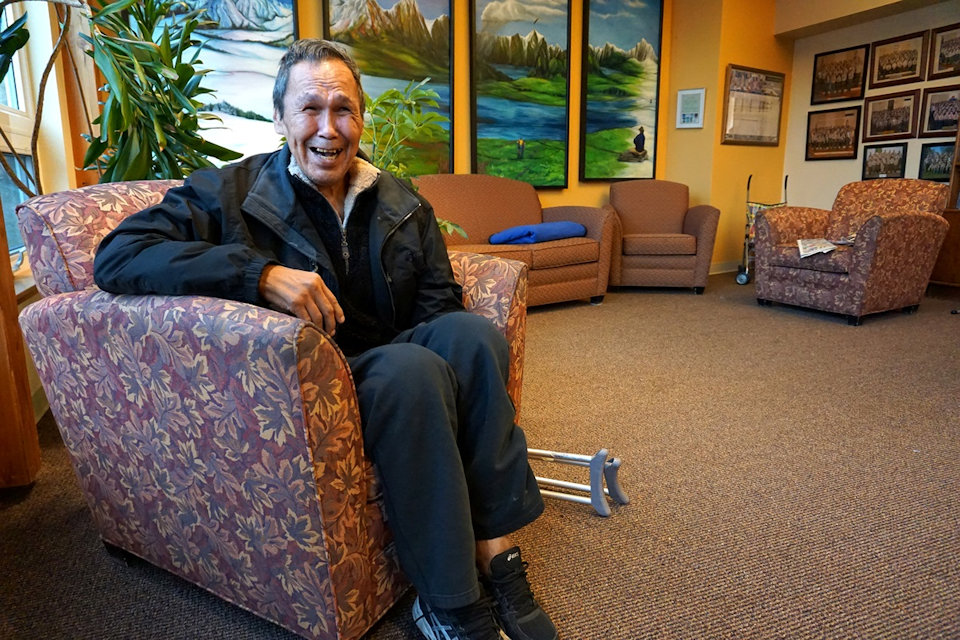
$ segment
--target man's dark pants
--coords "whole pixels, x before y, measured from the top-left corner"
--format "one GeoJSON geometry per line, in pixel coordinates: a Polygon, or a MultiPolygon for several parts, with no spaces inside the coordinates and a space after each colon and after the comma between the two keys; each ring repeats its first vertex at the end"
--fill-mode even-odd
{"type": "Polygon", "coordinates": [[[384,494],[388,524],[394,536],[402,568],[423,599],[433,607],[450,608],[468,605],[480,596],[475,559],[475,541],[507,535],[534,520],[545,508],[528,462],[524,434],[514,423],[515,409],[506,391],[509,351],[505,339],[487,319],[465,312],[454,312],[403,332],[390,344],[372,349],[349,360],[357,389],[366,451],[378,469],[384,494]]]}

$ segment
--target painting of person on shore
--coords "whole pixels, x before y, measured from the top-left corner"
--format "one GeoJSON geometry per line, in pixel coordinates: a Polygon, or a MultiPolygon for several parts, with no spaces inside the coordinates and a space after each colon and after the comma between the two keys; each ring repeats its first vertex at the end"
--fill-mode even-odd
{"type": "Polygon", "coordinates": [[[609,0],[589,3],[585,31],[583,116],[581,120],[582,153],[580,173],[583,180],[598,180],[653,177],[656,150],[661,24],[662,11],[660,2],[635,3],[628,0],[609,0]],[[643,145],[638,149],[635,140],[643,132],[643,145]]]}

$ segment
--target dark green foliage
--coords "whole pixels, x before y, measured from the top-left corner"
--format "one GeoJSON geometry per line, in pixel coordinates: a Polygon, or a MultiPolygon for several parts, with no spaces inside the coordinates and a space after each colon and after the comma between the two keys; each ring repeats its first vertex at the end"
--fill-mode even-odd
{"type": "Polygon", "coordinates": [[[161,0],[117,0],[94,10],[91,20],[91,35],[82,37],[93,46],[89,53],[106,80],[103,108],[95,123],[100,124],[100,136],[89,139],[90,145],[84,159],[87,168],[98,168],[102,171],[100,182],[109,182],[138,179],[181,178],[201,167],[211,166],[209,156],[223,161],[238,159],[242,155],[203,139],[200,123],[204,120],[220,120],[217,116],[199,111],[203,103],[196,98],[213,92],[200,84],[208,70],[200,68],[199,41],[193,37],[195,29],[211,25],[202,19],[203,9],[190,10],[183,1],[161,0]]]}

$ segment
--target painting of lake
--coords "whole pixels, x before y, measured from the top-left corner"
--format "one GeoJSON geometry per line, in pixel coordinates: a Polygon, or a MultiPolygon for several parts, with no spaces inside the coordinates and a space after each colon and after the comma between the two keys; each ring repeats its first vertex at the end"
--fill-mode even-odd
{"type": "Polygon", "coordinates": [[[450,0],[331,0],[327,5],[329,13],[325,20],[325,31],[328,37],[347,46],[361,69],[364,92],[373,100],[390,88],[403,91],[410,81],[418,82],[429,79],[424,88],[433,90],[437,95],[438,107],[431,109],[443,117],[440,134],[418,133],[406,141],[402,161],[410,175],[451,172],[452,163],[451,56],[450,0]]]}
{"type": "Polygon", "coordinates": [[[659,86],[659,66],[662,6],[659,0],[605,0],[601,2],[585,0],[583,72],[583,96],[582,100],[580,178],[584,181],[639,178],[654,177],[656,132],[659,86]]]}
{"type": "Polygon", "coordinates": [[[539,187],[565,187],[567,183],[568,130],[569,16],[569,0],[537,0],[521,3],[515,0],[473,0],[472,84],[475,136],[473,142],[473,172],[510,178],[527,182],[539,187]]]}
{"type": "Polygon", "coordinates": [[[206,8],[205,18],[215,25],[194,33],[203,44],[199,57],[204,68],[209,70],[203,81],[203,86],[215,90],[204,110],[212,112],[222,120],[222,124],[212,123],[204,131],[204,137],[215,143],[248,156],[275,150],[281,145],[281,136],[274,131],[272,120],[272,89],[280,58],[295,38],[295,12],[293,0],[247,0],[241,3],[234,0],[189,0],[190,8],[206,8]]]}

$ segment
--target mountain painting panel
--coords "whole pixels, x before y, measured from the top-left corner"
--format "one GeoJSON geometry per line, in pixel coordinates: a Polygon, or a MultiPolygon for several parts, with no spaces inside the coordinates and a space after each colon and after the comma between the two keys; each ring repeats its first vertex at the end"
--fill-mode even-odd
{"type": "Polygon", "coordinates": [[[202,43],[200,55],[204,68],[211,69],[204,79],[204,85],[214,90],[211,103],[203,107],[220,117],[222,125],[204,130],[204,136],[214,143],[241,152],[244,156],[273,151],[281,145],[281,136],[274,131],[272,120],[272,90],[280,58],[295,38],[295,11],[293,0],[185,0],[191,9],[206,8],[205,18],[216,25],[196,32],[202,43]]]}
{"type": "Polygon", "coordinates": [[[473,0],[474,18],[472,80],[475,138],[473,142],[473,172],[506,177],[527,182],[539,187],[563,187],[567,185],[569,75],[569,0],[533,0],[525,3],[497,0],[473,0]]]}
{"type": "Polygon", "coordinates": [[[659,87],[659,66],[662,12],[662,3],[657,1],[607,0],[600,2],[585,0],[582,98],[580,180],[599,180],[649,178],[654,177],[659,87]]]}
{"type": "Polygon", "coordinates": [[[363,90],[373,100],[389,89],[403,90],[412,81],[416,83],[429,78],[424,88],[433,90],[438,95],[436,112],[444,118],[441,124],[442,134],[419,133],[408,139],[401,159],[410,176],[450,172],[452,167],[452,139],[451,80],[452,37],[449,0],[333,0],[327,4],[326,31],[329,38],[347,46],[361,69],[363,90]]]}

